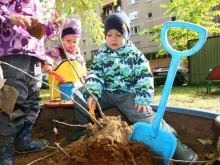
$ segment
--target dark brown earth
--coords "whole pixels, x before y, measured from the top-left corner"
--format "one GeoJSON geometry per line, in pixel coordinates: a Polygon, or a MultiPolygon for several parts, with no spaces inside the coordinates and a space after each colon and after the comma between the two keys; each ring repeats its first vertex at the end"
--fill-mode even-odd
{"type": "Polygon", "coordinates": [[[44,25],[39,22],[35,19],[34,18],[30,18],[31,20],[31,26],[27,27],[27,30],[31,36],[37,38],[37,39],[41,39],[44,35],[45,33],[43,27],[44,29],[44,25]]]}
{"type": "Polygon", "coordinates": [[[67,147],[65,151],[71,157],[69,158],[63,153],[58,156],[58,163],[54,160],[50,159],[47,163],[53,165],[57,164],[62,165],[72,165],[70,164],[79,165],[102,165],[104,164],[121,165],[125,164],[130,165],[161,165],[161,161],[156,159],[152,159],[153,155],[148,146],[144,144],[133,141],[128,142],[128,135],[132,132],[132,128],[125,122],[121,121],[120,117],[106,117],[106,119],[98,121],[105,127],[101,129],[97,125],[91,126],[87,131],[89,132],[87,136],[80,138],[78,141],[71,144],[67,147]]]}
{"type": "MultiPolygon", "coordinates": [[[[66,142],[66,135],[74,130],[76,128],[71,128],[66,126],[56,125],[58,129],[59,133],[56,137],[53,132],[54,123],[48,119],[49,113],[52,119],[55,115],[57,119],[61,121],[73,115],[73,114],[64,113],[68,111],[72,113],[71,111],[62,109],[62,114],[60,110],[50,110],[48,109],[40,115],[46,117],[44,122],[39,122],[42,124],[37,124],[34,130],[34,137],[46,139],[50,141],[50,146],[54,147],[39,152],[27,154],[15,154],[16,165],[34,164],[41,165],[45,164],[52,165],[70,165],[74,164],[79,165],[119,165],[135,165],[133,164],[142,165],[151,164],[153,165],[162,164],[160,160],[152,158],[153,154],[146,145],[132,141],[127,141],[127,138],[131,131],[131,127],[125,122],[120,120],[120,118],[113,117],[108,117],[106,121],[99,120],[103,125],[107,125],[103,129],[99,129],[97,125],[94,125],[92,131],[95,135],[80,138],[78,141],[71,144],[66,142]],[[65,153],[57,149],[57,147],[53,142],[57,142],[60,147],[65,151],[65,153]],[[47,155],[54,154],[51,156],[47,155]]],[[[193,117],[186,115],[185,116],[172,113],[167,113],[165,116],[166,121],[176,129],[179,134],[179,139],[185,144],[191,147],[199,156],[199,160],[209,160],[206,154],[212,153],[217,141],[220,131],[213,126],[213,121],[208,119],[202,119],[193,117]],[[205,146],[200,143],[198,139],[208,140],[212,141],[212,145],[205,146]]],[[[119,116],[118,112],[112,111],[110,110],[105,114],[110,115],[119,116]]],[[[74,123],[74,119],[70,120],[68,118],[67,123],[74,123]]]]}
{"type": "Polygon", "coordinates": [[[64,152],[61,151],[59,154],[49,158],[42,161],[37,162],[37,164],[60,165],[95,165],[111,164],[112,165],[124,165],[122,164],[131,165],[161,165],[162,161],[157,159],[153,159],[153,153],[148,146],[147,147],[144,143],[140,143],[135,141],[128,141],[128,135],[132,132],[132,128],[126,122],[121,120],[120,116],[116,117],[111,117],[109,116],[104,119],[99,119],[99,122],[105,127],[101,128],[97,124],[93,125],[88,125],[86,131],[87,135],[82,137],[77,141],[65,147],[64,152]]]}

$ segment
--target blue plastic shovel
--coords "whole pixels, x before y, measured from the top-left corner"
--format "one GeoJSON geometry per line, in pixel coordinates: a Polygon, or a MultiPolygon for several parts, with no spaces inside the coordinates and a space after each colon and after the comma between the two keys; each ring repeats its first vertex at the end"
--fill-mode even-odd
{"type": "MultiPolygon", "coordinates": [[[[152,124],[142,123],[144,122],[139,122],[133,125],[133,130],[130,136],[129,135],[129,140],[133,139],[137,141],[143,142],[151,148],[151,150],[158,154],[164,158],[172,158],[176,148],[177,142],[175,136],[171,133],[162,129],[160,126],[161,121],[163,117],[168,98],[172,87],[177,70],[180,60],[183,57],[191,56],[200,50],[204,44],[207,36],[207,32],[205,28],[191,23],[174,21],[170,22],[166,22],[162,28],[160,37],[163,46],[166,51],[171,54],[172,58],[168,74],[163,91],[162,95],[156,115],[152,124]],[[167,38],[167,33],[168,29],[173,27],[185,28],[197,31],[199,33],[200,37],[198,41],[194,47],[186,51],[178,51],[173,49],[170,45],[167,38]]],[[[164,160],[164,164],[166,165],[170,162],[168,160],[164,160]]]]}

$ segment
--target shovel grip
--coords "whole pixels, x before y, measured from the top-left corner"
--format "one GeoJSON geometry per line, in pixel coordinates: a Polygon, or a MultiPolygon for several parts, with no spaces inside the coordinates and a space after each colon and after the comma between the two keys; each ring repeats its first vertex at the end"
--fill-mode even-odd
{"type": "Polygon", "coordinates": [[[179,54],[177,55],[181,57],[179,58],[190,56],[194,54],[200,50],[204,44],[206,40],[207,36],[207,31],[204,27],[191,23],[186,22],[172,21],[167,21],[163,26],[160,36],[162,45],[165,50],[173,56],[175,54],[179,54]],[[188,50],[184,51],[178,51],[172,48],[169,43],[168,40],[167,33],[169,28],[171,28],[172,27],[176,27],[190,29],[198,32],[200,37],[199,38],[199,39],[195,46],[188,50]]]}

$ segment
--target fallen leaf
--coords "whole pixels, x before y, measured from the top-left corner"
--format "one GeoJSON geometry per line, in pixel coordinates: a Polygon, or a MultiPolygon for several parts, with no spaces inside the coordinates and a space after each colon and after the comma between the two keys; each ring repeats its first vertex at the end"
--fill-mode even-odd
{"type": "Polygon", "coordinates": [[[201,139],[197,139],[198,141],[204,145],[207,144],[212,144],[212,141],[210,140],[201,139]]]}
{"type": "Polygon", "coordinates": [[[217,158],[217,155],[214,153],[207,153],[205,154],[206,156],[209,160],[213,160],[217,158]]]}
{"type": "Polygon", "coordinates": [[[7,79],[4,79],[3,75],[3,71],[1,65],[0,66],[0,89],[3,87],[6,80],[7,79]]]}
{"type": "Polygon", "coordinates": [[[18,94],[16,89],[13,87],[6,85],[4,85],[0,90],[0,109],[4,112],[9,115],[11,121],[12,117],[12,114],[14,107],[15,104],[17,99],[18,94]]]}
{"type": "Polygon", "coordinates": [[[6,80],[7,79],[2,79],[0,76],[0,89],[3,87],[6,80]]]}

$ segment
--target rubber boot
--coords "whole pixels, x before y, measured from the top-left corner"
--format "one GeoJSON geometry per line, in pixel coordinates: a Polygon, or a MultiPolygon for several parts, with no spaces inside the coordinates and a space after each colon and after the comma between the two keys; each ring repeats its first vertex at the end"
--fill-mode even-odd
{"type": "Polygon", "coordinates": [[[77,141],[81,136],[85,135],[85,130],[87,129],[83,127],[79,127],[78,129],[77,127],[77,130],[67,136],[67,140],[70,142],[77,141]]]}
{"type": "Polygon", "coordinates": [[[24,153],[33,152],[45,149],[48,145],[48,142],[44,140],[34,140],[31,138],[32,134],[32,130],[33,124],[32,124],[25,122],[23,129],[17,133],[15,141],[15,151],[18,153],[24,153]]]}
{"type": "MultiPolygon", "coordinates": [[[[174,154],[173,159],[178,160],[193,161],[197,161],[198,159],[198,155],[192,150],[187,146],[183,144],[177,139],[177,147],[174,154]]],[[[191,165],[196,163],[189,163],[175,162],[175,165],[191,165]]]]}
{"type": "Polygon", "coordinates": [[[15,165],[13,157],[14,140],[14,138],[16,136],[0,136],[0,165],[15,165]]]}

